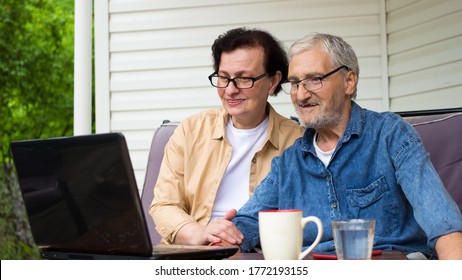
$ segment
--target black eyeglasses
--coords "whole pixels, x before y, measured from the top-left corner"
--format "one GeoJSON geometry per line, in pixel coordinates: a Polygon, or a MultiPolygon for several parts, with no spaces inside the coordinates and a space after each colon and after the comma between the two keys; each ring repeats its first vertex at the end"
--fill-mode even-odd
{"type": "Polygon", "coordinates": [[[222,76],[218,76],[216,72],[208,76],[208,78],[213,86],[219,88],[226,88],[229,84],[231,81],[237,89],[248,89],[253,87],[255,82],[263,78],[264,77],[270,75],[266,72],[261,75],[257,77],[240,77],[230,78],[222,76]]]}
{"type": "Polygon", "coordinates": [[[352,70],[348,67],[349,66],[343,65],[326,74],[319,77],[315,77],[307,78],[302,80],[294,81],[290,81],[282,83],[281,86],[284,92],[289,95],[296,94],[298,90],[299,86],[299,84],[302,84],[304,88],[308,91],[315,91],[320,89],[324,86],[323,85],[322,81],[328,77],[334,74],[343,68],[347,69],[348,71],[352,70]]]}

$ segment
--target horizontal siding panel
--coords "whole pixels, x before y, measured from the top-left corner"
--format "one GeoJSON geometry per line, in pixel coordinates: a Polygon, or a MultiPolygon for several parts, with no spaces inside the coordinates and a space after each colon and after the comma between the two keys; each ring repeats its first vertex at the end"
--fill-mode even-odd
{"type": "Polygon", "coordinates": [[[362,78],[360,73],[359,83],[358,81],[357,98],[360,99],[381,99],[382,97],[382,80],[380,77],[374,78],[362,78]]]}
{"type": "Polygon", "coordinates": [[[265,30],[270,30],[275,37],[282,41],[288,46],[294,41],[312,32],[332,33],[343,37],[348,41],[351,37],[378,36],[380,33],[380,26],[378,16],[368,16],[363,16],[348,18],[336,18],[312,20],[304,20],[280,22],[268,22],[255,24],[251,25],[247,24],[237,24],[225,26],[210,26],[191,29],[154,30],[139,32],[131,32],[115,33],[111,34],[110,43],[110,51],[115,52],[172,49],[180,49],[186,52],[185,48],[195,48],[199,47],[210,48],[216,38],[228,29],[244,26],[261,28],[265,30]]]}
{"type": "Polygon", "coordinates": [[[151,143],[153,135],[154,137],[155,130],[158,128],[153,126],[150,129],[133,131],[127,131],[123,132],[124,135],[132,151],[144,151],[149,150],[151,143]]]}
{"type": "Polygon", "coordinates": [[[196,88],[185,90],[167,89],[163,90],[145,91],[121,92],[112,93],[111,104],[112,111],[149,110],[154,110],[168,108],[199,108],[204,106],[208,107],[221,106],[221,102],[214,87],[210,86],[206,88],[196,88]]]}
{"type": "MultiPolygon", "coordinates": [[[[110,2],[109,11],[112,13],[129,12],[133,12],[151,10],[173,9],[178,8],[201,7],[215,5],[223,5],[239,3],[248,3],[250,0],[218,0],[220,1],[212,0],[193,0],[195,1],[187,0],[164,1],[146,0],[112,0],[110,2]]],[[[270,2],[267,0],[252,0],[252,2],[270,2]]]]}
{"type": "Polygon", "coordinates": [[[413,72],[408,74],[390,78],[390,96],[393,98],[424,92],[453,87],[462,85],[462,61],[457,61],[440,66],[413,72]]]}
{"type": "Polygon", "coordinates": [[[147,150],[130,150],[130,154],[132,162],[134,169],[137,169],[146,168],[148,156],[146,153],[147,150]]]}
{"type": "Polygon", "coordinates": [[[131,71],[133,72],[112,73],[110,83],[110,88],[112,92],[119,91],[147,90],[154,89],[177,89],[181,88],[186,90],[192,87],[208,87],[210,83],[207,77],[212,73],[212,67],[201,68],[197,67],[192,71],[188,69],[181,69],[154,71],[131,71]]]}
{"type": "Polygon", "coordinates": [[[225,30],[221,27],[208,27],[206,28],[198,28],[191,30],[187,29],[167,30],[150,31],[140,32],[133,32],[115,33],[111,34],[110,43],[110,52],[130,51],[151,50],[178,48],[180,48],[210,47],[215,39],[225,30]]]}
{"type": "Polygon", "coordinates": [[[355,101],[362,107],[370,110],[377,111],[383,111],[383,107],[382,100],[378,99],[369,99],[365,100],[359,99],[355,101]]]}
{"type": "Polygon", "coordinates": [[[462,1],[458,0],[448,0],[442,1],[427,0],[423,1],[420,1],[406,7],[395,12],[388,13],[387,33],[392,33],[410,28],[417,25],[441,18],[456,11],[462,10],[462,1]]]}
{"type": "Polygon", "coordinates": [[[359,62],[360,72],[360,77],[364,78],[368,78],[381,77],[381,58],[379,57],[367,57],[365,58],[359,59],[358,64],[359,62]]]}
{"type": "Polygon", "coordinates": [[[111,127],[113,131],[126,131],[145,130],[160,126],[163,120],[168,119],[176,119],[181,120],[188,116],[189,116],[210,108],[204,107],[200,108],[192,109],[187,108],[175,109],[169,109],[169,108],[161,110],[145,111],[132,111],[112,112],[111,121],[111,127]]]}
{"type": "Polygon", "coordinates": [[[398,32],[390,34],[388,37],[388,53],[391,55],[409,50],[425,45],[454,37],[461,34],[462,26],[462,12],[458,12],[448,16],[427,22],[421,25],[398,32]]]}
{"type": "Polygon", "coordinates": [[[418,2],[419,0],[386,0],[385,4],[386,6],[386,12],[393,12],[399,9],[401,9],[408,6],[418,2]]]}
{"type": "Polygon", "coordinates": [[[454,87],[432,90],[424,93],[408,96],[404,96],[396,98],[392,98],[390,104],[391,110],[395,112],[402,111],[416,110],[437,109],[453,108],[462,107],[462,86],[458,86],[454,87]]]}
{"type": "Polygon", "coordinates": [[[359,0],[342,1],[344,0],[330,1],[328,6],[324,0],[319,0],[315,1],[291,1],[269,2],[264,4],[256,3],[235,4],[224,6],[212,6],[182,9],[180,8],[155,11],[151,10],[139,12],[127,13],[112,13],[109,28],[111,33],[120,32],[129,32],[147,30],[166,29],[189,28],[201,27],[213,25],[228,25],[236,23],[236,15],[239,15],[239,22],[247,24],[254,24],[269,21],[273,22],[278,21],[316,19],[321,18],[350,17],[359,16],[367,14],[378,14],[379,10],[377,1],[359,0]],[[271,13],[271,18],[267,17],[271,13]],[[287,15],[291,15],[289,19],[287,15]],[[273,11],[280,11],[276,13],[273,11]]]}
{"type": "MultiPolygon", "coordinates": [[[[111,72],[133,71],[140,70],[154,70],[180,68],[203,67],[212,65],[211,50],[210,46],[205,47],[189,48],[187,52],[184,48],[172,49],[165,49],[159,50],[116,52],[112,53],[110,62],[111,72]]],[[[354,37],[345,39],[353,48],[359,57],[376,56],[380,56],[380,40],[379,36],[366,36],[364,37],[354,37]]],[[[292,42],[284,44],[288,48],[292,42]]]]}
{"type": "Polygon", "coordinates": [[[462,60],[462,36],[457,37],[442,41],[406,52],[395,55],[391,55],[389,58],[389,75],[393,77],[407,73],[413,72],[418,70],[432,67],[452,62],[453,61],[462,60]]]}
{"type": "Polygon", "coordinates": [[[338,17],[322,19],[302,20],[279,22],[265,22],[257,24],[251,27],[257,27],[265,30],[269,30],[274,36],[285,43],[288,48],[294,41],[295,41],[303,37],[312,32],[328,33],[341,36],[348,41],[352,40],[352,44],[359,39],[368,36],[378,36],[380,33],[380,25],[378,15],[361,15],[363,16],[351,17],[338,17]]]}
{"type": "Polygon", "coordinates": [[[183,68],[188,68],[198,66],[204,67],[212,65],[211,51],[210,47],[199,47],[197,48],[191,48],[186,51],[183,49],[155,50],[132,52],[116,52],[111,55],[110,64],[110,71],[113,72],[140,70],[153,70],[160,69],[183,68]]]}
{"type": "MultiPolygon", "coordinates": [[[[344,36],[344,40],[350,44],[358,57],[360,61],[362,57],[375,56],[380,56],[381,54],[381,47],[380,36],[378,35],[376,36],[367,36],[352,38],[345,38],[344,36]]],[[[377,27],[378,29],[378,24],[377,27]]]]}

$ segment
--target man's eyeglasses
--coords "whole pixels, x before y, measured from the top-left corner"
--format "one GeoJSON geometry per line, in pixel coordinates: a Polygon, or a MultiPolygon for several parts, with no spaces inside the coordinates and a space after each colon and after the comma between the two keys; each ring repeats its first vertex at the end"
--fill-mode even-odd
{"type": "Polygon", "coordinates": [[[312,77],[301,80],[295,81],[290,81],[282,83],[281,86],[284,92],[289,95],[296,94],[298,90],[299,86],[299,84],[302,84],[304,88],[308,91],[315,91],[320,89],[324,86],[323,85],[322,81],[328,77],[334,74],[343,68],[348,69],[346,70],[350,71],[350,68],[345,65],[343,65],[326,74],[319,77],[312,77]]]}
{"type": "Polygon", "coordinates": [[[253,87],[255,82],[266,76],[270,75],[266,72],[261,75],[257,77],[240,77],[230,78],[222,76],[219,76],[216,72],[208,76],[208,78],[213,86],[219,88],[226,88],[229,84],[231,81],[237,89],[248,89],[253,87]]]}

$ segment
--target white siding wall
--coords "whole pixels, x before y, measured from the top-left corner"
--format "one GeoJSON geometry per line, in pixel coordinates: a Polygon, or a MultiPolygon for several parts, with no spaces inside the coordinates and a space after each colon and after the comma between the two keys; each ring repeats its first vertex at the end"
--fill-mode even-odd
{"type": "Polygon", "coordinates": [[[397,111],[462,107],[462,1],[458,0],[390,0],[386,2],[387,14],[387,23],[389,64],[390,110],[397,111]]]}
{"type": "MultiPolygon", "coordinates": [[[[403,101],[415,92],[424,94],[432,77],[440,78],[444,76],[446,80],[435,81],[432,90],[443,87],[441,83],[460,84],[461,63],[460,12],[461,1],[402,1],[388,1],[386,10],[385,0],[273,0],[175,0],[169,1],[147,0],[96,0],[95,5],[97,102],[97,132],[120,131],[126,135],[139,187],[143,184],[149,146],[154,131],[164,119],[177,120],[208,108],[221,106],[215,89],[209,85],[207,77],[212,71],[212,64],[210,47],[216,37],[231,28],[243,26],[260,28],[270,31],[288,47],[295,40],[311,32],[324,32],[343,36],[353,47],[357,53],[361,70],[357,100],[362,106],[378,111],[409,108],[400,104],[416,105],[421,100],[403,101]],[[438,41],[438,37],[427,33],[432,31],[441,36],[442,30],[434,30],[436,21],[440,27],[451,25],[452,34],[448,31],[442,43],[431,44],[425,38],[438,41]],[[389,94],[387,46],[390,52],[390,76],[391,108],[389,94]],[[452,16],[447,15],[444,11],[454,6],[458,7],[458,13],[451,8],[452,16]],[[386,24],[386,11],[393,22],[386,24]],[[416,76],[415,65],[423,71],[416,76]],[[387,45],[387,28],[391,30],[388,36],[391,43],[387,45]],[[434,5],[439,7],[437,15],[432,10],[434,5]],[[416,15],[412,14],[418,7],[422,12],[416,15]],[[429,59],[433,60],[432,69],[427,65],[429,59]],[[412,49],[416,49],[416,53],[408,53],[412,49]],[[420,61],[422,54],[427,57],[420,61]],[[420,27],[415,21],[422,22],[420,27]],[[439,71],[444,68],[443,76],[439,71]],[[451,68],[456,74],[450,74],[451,68]],[[416,38],[409,40],[413,34],[416,38]]],[[[269,100],[281,114],[288,116],[295,114],[288,96],[281,94],[269,100]]],[[[445,99],[452,96],[450,101],[437,100],[442,107],[454,103],[457,89],[445,86],[439,95],[445,99]]],[[[434,102],[424,102],[426,107],[436,107],[434,102]]]]}

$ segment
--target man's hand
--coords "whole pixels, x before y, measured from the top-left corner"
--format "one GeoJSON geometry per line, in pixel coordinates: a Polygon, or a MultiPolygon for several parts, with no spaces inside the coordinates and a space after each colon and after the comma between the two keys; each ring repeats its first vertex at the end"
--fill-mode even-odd
{"type": "Polygon", "coordinates": [[[462,232],[454,232],[439,237],[436,243],[435,248],[438,254],[438,258],[442,260],[445,259],[462,260],[462,232]]]}
{"type": "Polygon", "coordinates": [[[177,234],[174,242],[175,244],[192,245],[203,245],[213,243],[228,243],[234,245],[240,244],[243,239],[243,235],[231,221],[236,215],[236,209],[232,209],[227,212],[223,218],[217,218],[209,222],[209,224],[205,227],[197,223],[191,223],[187,224],[180,229],[177,234]]]}

